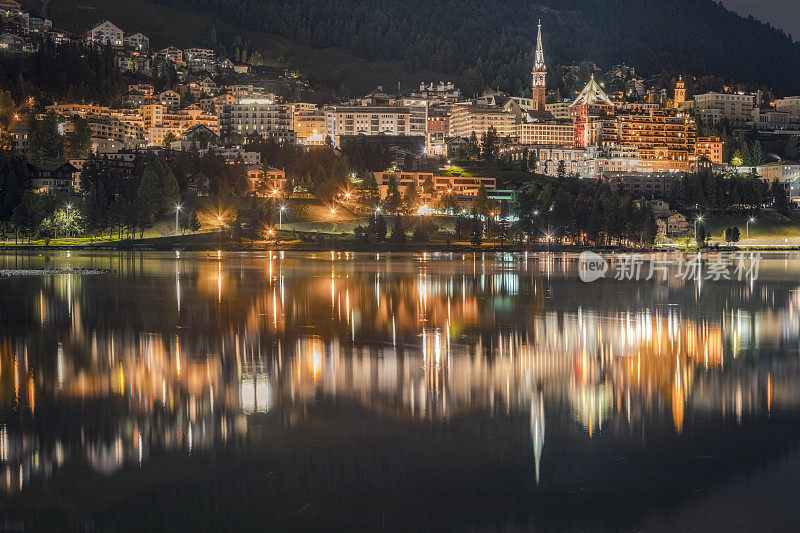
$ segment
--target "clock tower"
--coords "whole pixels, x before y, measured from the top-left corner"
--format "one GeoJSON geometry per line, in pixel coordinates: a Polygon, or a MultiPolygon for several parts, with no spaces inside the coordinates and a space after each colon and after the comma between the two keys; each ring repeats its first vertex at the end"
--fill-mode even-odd
{"type": "Polygon", "coordinates": [[[542,43],[541,22],[539,20],[538,28],[537,43],[535,55],[535,60],[532,72],[532,99],[533,109],[544,112],[546,109],[546,77],[547,71],[544,60],[542,43]]]}

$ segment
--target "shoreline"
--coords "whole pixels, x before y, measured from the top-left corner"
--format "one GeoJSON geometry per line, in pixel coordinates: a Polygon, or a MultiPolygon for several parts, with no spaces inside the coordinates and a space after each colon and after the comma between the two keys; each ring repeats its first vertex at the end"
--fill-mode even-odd
{"type": "MultiPolygon", "coordinates": [[[[332,240],[324,243],[294,243],[287,245],[276,244],[268,245],[257,243],[253,245],[242,245],[235,243],[225,243],[215,246],[210,246],[206,243],[184,243],[178,244],[158,243],[135,243],[55,245],[0,245],[0,252],[53,251],[152,252],[215,252],[219,251],[232,252],[256,252],[277,251],[300,252],[326,252],[331,251],[369,253],[403,252],[408,253],[471,253],[475,252],[488,253],[577,253],[588,251],[599,253],[667,253],[671,252],[694,253],[697,248],[690,247],[657,245],[650,248],[638,248],[607,246],[553,245],[540,245],[532,246],[513,244],[489,244],[478,247],[462,244],[378,243],[357,243],[332,240]]],[[[772,251],[787,251],[800,250],[798,245],[766,245],[762,246],[714,246],[703,248],[702,252],[772,251]]]]}

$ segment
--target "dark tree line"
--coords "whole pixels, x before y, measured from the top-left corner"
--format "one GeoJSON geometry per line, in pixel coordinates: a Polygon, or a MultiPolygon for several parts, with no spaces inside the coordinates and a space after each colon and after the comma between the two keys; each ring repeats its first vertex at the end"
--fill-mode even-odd
{"type": "Polygon", "coordinates": [[[566,178],[549,182],[535,182],[520,196],[516,210],[518,218],[517,229],[529,236],[529,241],[549,234],[554,239],[566,236],[574,242],[601,246],[608,245],[648,245],[653,243],[658,230],[650,202],[636,201],[627,196],[620,195],[607,184],[593,180],[580,180],[576,178],[566,178]]]}
{"type": "Polygon", "coordinates": [[[264,139],[257,135],[249,137],[246,149],[260,153],[264,164],[285,171],[289,187],[296,187],[304,190],[322,200],[330,200],[349,186],[349,179],[351,168],[346,157],[342,157],[329,145],[308,149],[302,146],[276,142],[272,139],[264,139]]]}
{"type": "Polygon", "coordinates": [[[113,50],[109,47],[87,47],[79,43],[57,45],[46,39],[40,46],[37,52],[30,54],[7,56],[0,57],[0,80],[3,80],[3,87],[10,91],[15,101],[22,102],[32,96],[39,102],[49,102],[53,100],[75,102],[92,102],[102,105],[120,105],[127,88],[126,78],[115,67],[113,50]]]}
{"type": "Polygon", "coordinates": [[[469,94],[488,86],[521,94],[528,86],[538,18],[543,19],[546,51],[551,67],[585,59],[610,66],[625,61],[645,73],[656,73],[666,69],[718,75],[771,86],[785,92],[800,85],[800,73],[793,69],[776,69],[762,58],[781,57],[786,65],[800,61],[800,46],[784,33],[750,17],[745,20],[712,0],[677,0],[666,2],[655,0],[540,0],[537,4],[521,0],[479,0],[465,3],[459,0],[415,0],[404,2],[345,0],[159,0],[164,4],[189,7],[205,12],[210,11],[245,28],[273,33],[319,47],[345,47],[361,58],[401,60],[413,69],[430,69],[444,73],[463,74],[462,87],[469,94]]]}
{"type": "Polygon", "coordinates": [[[746,210],[756,212],[767,206],[772,206],[780,213],[788,216],[790,212],[790,202],[785,188],[777,181],[770,183],[753,174],[742,175],[738,174],[726,175],[704,172],[689,174],[680,179],[675,179],[670,185],[666,199],[673,209],[709,211],[720,210],[746,210]]]}

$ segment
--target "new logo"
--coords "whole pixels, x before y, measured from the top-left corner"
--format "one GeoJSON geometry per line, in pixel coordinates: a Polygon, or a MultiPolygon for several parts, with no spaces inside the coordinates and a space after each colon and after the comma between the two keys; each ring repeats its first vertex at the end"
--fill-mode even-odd
{"type": "Polygon", "coordinates": [[[580,254],[578,267],[580,279],[585,282],[592,282],[600,278],[604,277],[609,267],[608,262],[601,256],[591,251],[585,251],[580,254]]]}

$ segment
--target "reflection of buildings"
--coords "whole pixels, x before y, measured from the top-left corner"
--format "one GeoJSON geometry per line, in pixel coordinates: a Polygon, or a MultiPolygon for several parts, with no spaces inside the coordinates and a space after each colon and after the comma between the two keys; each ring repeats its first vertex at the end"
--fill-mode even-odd
{"type": "MultiPolygon", "coordinates": [[[[763,346],[797,343],[800,326],[797,292],[782,311],[734,308],[707,319],[687,317],[681,307],[635,305],[636,299],[605,304],[615,289],[580,300],[564,297],[575,279],[558,278],[560,263],[521,264],[510,255],[487,261],[459,255],[420,256],[414,261],[345,254],[320,254],[299,261],[281,253],[244,260],[213,254],[190,260],[172,256],[134,260],[124,256],[110,267],[125,273],[129,292],[154,298],[136,307],[92,278],[56,277],[38,287],[34,298],[13,286],[6,299],[20,314],[0,343],[0,403],[15,414],[0,426],[0,485],[14,491],[72,461],[83,461],[102,474],[112,474],[126,465],[141,464],[160,450],[208,449],[245,433],[253,417],[290,412],[293,420],[302,419],[305,407],[322,399],[345,399],[385,416],[414,420],[450,420],[480,411],[491,416],[522,412],[529,418],[532,453],[538,480],[547,415],[569,413],[575,427],[590,436],[622,424],[642,426],[663,420],[682,431],[690,413],[736,418],[800,406],[800,393],[795,393],[800,367],[793,359],[776,368],[746,367],[736,363],[763,346]],[[110,321],[106,309],[124,305],[130,310],[124,322],[110,321]],[[68,428],[40,423],[58,414],[73,422],[68,428]]],[[[770,302],[786,288],[764,285],[759,296],[770,302]]]]}

